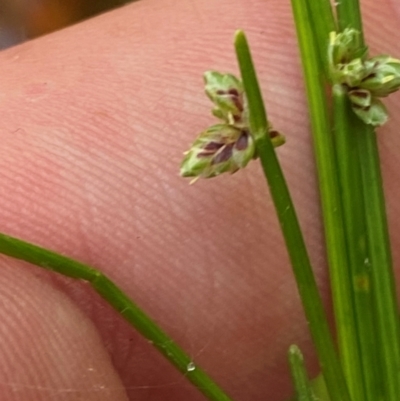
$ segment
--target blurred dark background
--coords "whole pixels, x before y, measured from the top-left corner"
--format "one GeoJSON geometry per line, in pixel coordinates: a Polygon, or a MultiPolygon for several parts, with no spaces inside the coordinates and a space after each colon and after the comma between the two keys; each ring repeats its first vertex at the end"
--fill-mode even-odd
{"type": "Polygon", "coordinates": [[[0,50],[24,41],[64,27],[106,11],[123,5],[135,0],[0,0],[0,50]]]}

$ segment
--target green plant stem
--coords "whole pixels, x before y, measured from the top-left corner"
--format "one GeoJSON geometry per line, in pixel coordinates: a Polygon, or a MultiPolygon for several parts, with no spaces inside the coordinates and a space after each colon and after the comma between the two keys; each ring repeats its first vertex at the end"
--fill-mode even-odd
{"type": "Polygon", "coordinates": [[[370,256],[372,283],[376,308],[376,319],[375,323],[378,333],[378,351],[381,357],[379,367],[384,385],[383,396],[385,401],[395,401],[399,399],[400,389],[400,338],[399,315],[392,262],[388,229],[378,151],[375,132],[372,128],[364,126],[364,132],[360,131],[358,135],[358,145],[364,193],[365,211],[370,256]]]}
{"type": "MultiPolygon", "coordinates": [[[[388,401],[394,401],[399,398],[400,390],[400,340],[399,313],[392,262],[382,181],[380,169],[380,163],[376,135],[373,128],[357,121],[354,114],[348,113],[348,119],[352,129],[348,134],[357,137],[358,160],[360,167],[362,179],[362,192],[364,201],[368,243],[370,257],[371,285],[373,289],[375,314],[374,320],[377,336],[374,346],[376,357],[378,363],[375,369],[378,376],[377,380],[378,384],[383,383],[381,399],[388,401]]],[[[365,52],[360,6],[358,0],[339,1],[338,10],[339,26],[343,29],[347,27],[353,28],[359,31],[361,35],[360,54],[365,52]]]]}
{"type": "Polygon", "coordinates": [[[336,8],[338,20],[338,26],[340,31],[350,27],[354,28],[358,30],[360,34],[360,41],[363,42],[364,40],[363,34],[362,19],[360,7],[358,0],[341,0],[336,2],[336,8]]]}
{"type": "Polygon", "coordinates": [[[303,356],[299,348],[295,345],[291,345],[289,349],[288,354],[289,363],[291,370],[292,380],[295,386],[296,396],[296,401],[315,401],[315,397],[313,396],[310,384],[304,364],[303,356]]]}
{"type": "Polygon", "coordinates": [[[324,72],[327,78],[329,73],[329,68],[327,54],[327,48],[329,41],[330,32],[337,30],[336,22],[331,4],[329,0],[307,0],[302,4],[305,8],[303,12],[311,17],[314,36],[314,40],[318,48],[317,57],[324,72]]]}
{"type": "Polygon", "coordinates": [[[334,344],[329,329],[321,298],[316,285],[309,258],[298,221],[284,177],[268,134],[268,124],[261,94],[255,72],[246,38],[242,31],[236,33],[235,44],[236,52],[250,111],[250,127],[256,143],[257,152],[260,158],[261,164],[269,186],[289,254],[301,299],[318,355],[320,363],[331,398],[336,401],[351,401],[340,364],[334,348],[334,344]]]}
{"type": "Polygon", "coordinates": [[[319,68],[318,60],[311,20],[304,0],[292,0],[292,4],[304,73],[312,129],[314,149],[318,174],[328,259],[338,342],[342,366],[348,379],[352,394],[359,394],[360,389],[356,379],[359,375],[359,352],[357,330],[354,321],[355,313],[349,271],[349,263],[345,238],[343,215],[339,189],[339,177],[333,140],[331,133],[326,95],[322,79],[322,72],[319,68]]]}
{"type": "Polygon", "coordinates": [[[373,401],[379,399],[379,387],[376,368],[379,361],[376,344],[376,334],[374,318],[374,308],[366,230],[363,192],[359,162],[357,142],[359,139],[356,133],[362,122],[354,114],[349,103],[346,90],[340,85],[333,85],[334,134],[339,172],[341,194],[349,259],[349,271],[352,295],[355,309],[354,320],[354,326],[357,331],[357,342],[358,360],[348,361],[354,365],[351,370],[345,373],[348,382],[351,395],[353,400],[366,400],[373,401]]]}
{"type": "Polygon", "coordinates": [[[94,289],[98,293],[159,351],[170,362],[210,400],[215,401],[232,401],[214,381],[199,367],[193,365],[192,359],[152,320],[119,288],[101,272],[89,266],[51,251],[9,236],[0,233],[0,253],[25,261],[72,278],[85,280],[91,284],[94,289]]]}

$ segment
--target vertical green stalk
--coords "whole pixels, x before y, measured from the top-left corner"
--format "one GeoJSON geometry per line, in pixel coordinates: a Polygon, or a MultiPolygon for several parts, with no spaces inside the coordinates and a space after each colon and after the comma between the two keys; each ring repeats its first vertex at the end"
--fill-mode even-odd
{"type": "MultiPolygon", "coordinates": [[[[372,382],[367,382],[367,392],[372,391],[372,395],[368,394],[370,400],[374,400],[379,393],[379,385],[383,382],[382,397],[385,401],[394,401],[399,398],[400,390],[400,338],[399,315],[387,223],[378,149],[374,129],[356,120],[355,115],[350,112],[347,116],[347,123],[351,128],[346,135],[356,137],[357,151],[362,180],[362,193],[364,202],[366,227],[368,240],[371,286],[373,290],[374,306],[371,310],[373,316],[376,335],[374,346],[368,351],[369,355],[363,355],[366,378],[375,370],[377,378],[371,377],[372,382]]],[[[363,38],[361,14],[358,0],[340,0],[337,7],[340,29],[350,27],[358,30],[363,38]]],[[[366,312],[361,317],[367,325],[371,324],[366,312]]],[[[361,43],[360,54],[364,51],[365,45],[361,43]]]]}
{"type": "Polygon", "coordinates": [[[355,307],[354,326],[357,332],[359,352],[359,361],[354,365],[359,369],[357,376],[347,377],[353,399],[374,401],[378,399],[379,390],[376,367],[378,362],[374,316],[374,309],[366,231],[363,191],[358,156],[358,142],[357,128],[362,124],[352,111],[347,96],[346,90],[340,85],[334,85],[333,90],[334,134],[340,178],[340,186],[349,259],[349,271],[351,283],[351,289],[355,307]]]}
{"type": "MultiPolygon", "coordinates": [[[[341,362],[349,385],[350,391],[356,400],[363,395],[362,387],[360,359],[357,332],[354,322],[355,318],[354,304],[352,295],[352,285],[349,273],[349,263],[345,238],[342,207],[340,197],[338,171],[333,139],[331,133],[326,95],[322,77],[323,73],[319,68],[317,50],[314,42],[315,36],[306,2],[302,0],[292,0],[292,7],[295,20],[303,67],[310,113],[314,147],[318,174],[329,267],[338,342],[341,362]]],[[[314,15],[313,21],[319,17],[314,15]]],[[[326,45],[323,51],[327,53],[326,45]]]]}
{"type": "Polygon", "coordinates": [[[249,107],[251,131],[256,143],[257,150],[271,193],[289,254],[300,295],[325,379],[332,401],[350,401],[348,390],[329,329],[325,313],[312,270],[309,258],[298,221],[285,180],[268,134],[268,124],[265,110],[249,49],[244,33],[239,31],[236,35],[235,46],[240,69],[249,107]]]}
{"type": "Polygon", "coordinates": [[[0,253],[25,261],[72,278],[81,279],[89,282],[96,291],[100,295],[140,333],[173,365],[211,401],[233,401],[200,367],[194,365],[191,358],[147,315],[119,288],[101,272],[89,266],[51,251],[9,236],[0,233],[0,253]]]}
{"type": "MultiPolygon", "coordinates": [[[[304,13],[310,16],[312,22],[313,38],[318,49],[316,57],[319,59],[320,64],[324,71],[326,78],[329,73],[329,67],[326,55],[330,32],[337,30],[336,23],[331,5],[329,0],[306,0],[302,6],[308,8],[303,10],[304,13]]],[[[296,21],[296,23],[301,23],[301,21],[296,21]]],[[[307,21],[303,22],[307,24],[307,21]]]]}
{"type": "Polygon", "coordinates": [[[341,0],[336,2],[336,8],[338,19],[338,27],[340,32],[347,28],[351,27],[357,29],[360,33],[361,44],[364,42],[363,34],[362,19],[359,1],[349,0],[341,0]]]}
{"type": "Polygon", "coordinates": [[[388,229],[378,151],[375,132],[372,128],[366,127],[365,131],[358,134],[359,139],[358,145],[364,193],[365,211],[370,257],[372,283],[376,307],[376,319],[375,323],[378,333],[378,341],[376,345],[381,356],[379,367],[384,386],[383,393],[385,401],[398,401],[400,392],[400,338],[399,315],[392,262],[388,229]]]}
{"type": "Polygon", "coordinates": [[[304,365],[304,361],[303,356],[299,348],[295,345],[291,345],[289,349],[288,356],[290,366],[291,370],[292,380],[294,384],[295,388],[296,396],[296,401],[315,401],[315,398],[312,392],[306,369],[304,365]]]}

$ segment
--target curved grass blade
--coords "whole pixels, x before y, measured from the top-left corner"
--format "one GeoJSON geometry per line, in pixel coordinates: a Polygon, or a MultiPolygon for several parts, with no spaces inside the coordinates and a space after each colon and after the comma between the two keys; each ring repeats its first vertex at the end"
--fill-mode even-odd
{"type": "Polygon", "coordinates": [[[81,279],[89,282],[98,294],[102,297],[136,329],[140,333],[172,364],[211,401],[233,401],[200,367],[195,366],[191,357],[187,354],[147,315],[117,286],[101,272],[87,265],[54,252],[12,237],[0,233],[0,253],[22,260],[63,275],[77,279],[81,279]]]}

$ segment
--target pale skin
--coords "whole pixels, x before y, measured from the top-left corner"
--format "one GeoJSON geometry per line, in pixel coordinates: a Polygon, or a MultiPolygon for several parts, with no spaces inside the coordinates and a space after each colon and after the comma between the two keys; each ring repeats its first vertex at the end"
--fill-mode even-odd
{"type": "MultiPolygon", "coordinates": [[[[0,136],[0,231],[28,240],[91,264],[106,273],[161,324],[236,400],[281,401],[291,393],[286,357],[287,346],[296,342],[303,350],[313,375],[318,371],[308,331],[269,194],[257,162],[234,175],[198,182],[193,186],[177,175],[181,155],[200,130],[216,122],[210,114],[210,103],[203,93],[202,74],[207,68],[237,73],[232,43],[233,32],[240,27],[248,34],[273,127],[287,134],[287,144],[278,150],[288,179],[325,300],[330,305],[314,168],[300,67],[289,1],[144,0],[94,19],[0,53],[0,136]]],[[[119,400],[199,401],[205,398],[189,384],[84,283],[63,279],[21,262],[0,257],[0,392],[2,400],[119,400]]],[[[395,265],[399,265],[399,203],[400,191],[399,156],[400,94],[396,94],[386,101],[392,119],[379,133],[379,137],[395,265]]],[[[389,53],[400,58],[400,6],[397,0],[363,1],[366,35],[372,53],[389,53]]]]}

